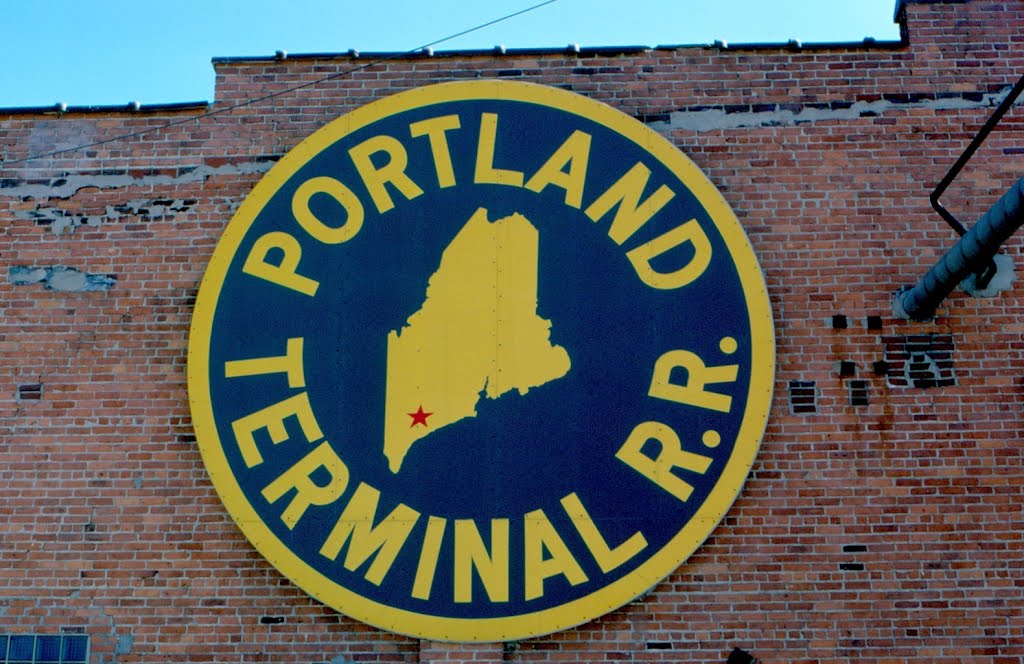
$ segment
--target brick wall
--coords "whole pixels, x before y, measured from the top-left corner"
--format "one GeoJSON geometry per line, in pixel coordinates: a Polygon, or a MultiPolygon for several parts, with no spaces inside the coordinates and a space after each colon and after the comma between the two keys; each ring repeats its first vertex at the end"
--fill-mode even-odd
{"type": "MultiPolygon", "coordinates": [[[[0,576],[0,632],[54,633],[80,627],[92,637],[93,662],[203,662],[632,661],[721,662],[736,645],[769,662],[1024,662],[1024,298],[1020,285],[989,300],[953,294],[929,323],[909,323],[892,317],[892,291],[914,282],[956,237],[930,209],[927,196],[1011,84],[1024,72],[1024,1],[926,2],[901,3],[907,42],[812,46],[687,47],[651,50],[434,54],[373,63],[373,55],[218,61],[216,110],[338,73],[335,79],[206,118],[199,107],[0,112],[0,576]],[[566,87],[635,115],[670,138],[704,170],[733,206],[762,263],[776,316],[778,367],[774,405],[761,451],[742,494],[715,533],[681,568],[639,600],[579,628],[519,643],[461,646],[423,642],[378,631],[326,609],[286,581],[244,540],[213,491],[194,442],[185,387],[187,330],[199,280],[218,237],[237,206],[272,163],[304,137],[340,114],[394,92],[435,82],[476,77],[504,77],[566,87]],[[100,144],[42,159],[17,160],[85,143],[100,144]]],[[[1024,110],[1011,111],[943,201],[967,223],[976,220],[1024,171],[1024,110]]],[[[1022,265],[1020,237],[1003,249],[1022,265]]]]}

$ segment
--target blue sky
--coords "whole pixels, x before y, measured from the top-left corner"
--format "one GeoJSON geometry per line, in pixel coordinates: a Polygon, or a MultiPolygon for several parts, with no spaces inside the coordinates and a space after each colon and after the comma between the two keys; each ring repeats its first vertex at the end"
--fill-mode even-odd
{"type": "MultiPolygon", "coordinates": [[[[406,51],[538,3],[542,0],[376,0],[368,1],[335,0],[0,0],[8,60],[0,71],[0,107],[50,105],[60,101],[75,105],[200,101],[213,99],[213,70],[209,60],[216,56],[271,55],[278,49],[292,53],[390,50],[406,51]]],[[[642,45],[710,43],[718,38],[730,42],[857,41],[869,36],[880,40],[899,39],[898,27],[893,22],[894,0],[558,0],[551,4],[440,45],[434,49],[488,48],[498,44],[515,47],[642,45]]]]}

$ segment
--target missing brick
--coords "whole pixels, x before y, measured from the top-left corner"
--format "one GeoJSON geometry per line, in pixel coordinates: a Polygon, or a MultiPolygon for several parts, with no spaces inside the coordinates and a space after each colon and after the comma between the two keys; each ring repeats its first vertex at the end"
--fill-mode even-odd
{"type": "Polygon", "coordinates": [[[652,641],[646,643],[646,649],[651,650],[672,650],[673,646],[671,642],[661,641],[652,641]]]}
{"type": "Polygon", "coordinates": [[[847,378],[856,375],[856,364],[851,361],[841,361],[836,363],[835,371],[841,377],[847,378]]]}
{"type": "Polygon", "coordinates": [[[816,401],[817,393],[815,381],[789,381],[789,401],[792,414],[809,414],[817,412],[816,401]]]}
{"type": "Polygon", "coordinates": [[[851,380],[848,385],[850,406],[867,406],[870,404],[869,383],[865,380],[851,380]]]}
{"type": "Polygon", "coordinates": [[[35,383],[33,384],[23,384],[18,386],[18,400],[41,400],[43,384],[35,383]]]}
{"type": "Polygon", "coordinates": [[[953,358],[954,346],[952,336],[933,334],[883,337],[887,383],[891,387],[926,389],[937,387],[954,386],[956,382],[953,358]]]}

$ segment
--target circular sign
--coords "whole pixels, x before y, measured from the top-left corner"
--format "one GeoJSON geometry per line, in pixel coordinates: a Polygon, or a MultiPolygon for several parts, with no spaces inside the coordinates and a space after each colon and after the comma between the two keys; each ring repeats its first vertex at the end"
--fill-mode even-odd
{"type": "Polygon", "coordinates": [[[435,640],[504,641],[550,633],[593,619],[641,595],[680,565],[710,533],[740,491],[765,429],[774,370],[773,328],[763,277],[741,227],[721,196],[695,165],[660,135],[606,105],[565,91],[530,84],[487,81],[444,84],[411,90],[367,105],[327,125],[292,150],[257,185],[225,230],[200,288],[189,343],[189,392],[197,438],[209,474],[227,510],[260,553],[299,587],[338,611],[387,630],[435,640]]]}

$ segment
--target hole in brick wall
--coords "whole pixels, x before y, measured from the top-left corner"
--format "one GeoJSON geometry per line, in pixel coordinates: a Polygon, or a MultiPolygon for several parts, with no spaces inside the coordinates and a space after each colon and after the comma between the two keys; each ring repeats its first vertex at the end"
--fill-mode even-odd
{"type": "Polygon", "coordinates": [[[646,642],[646,648],[649,650],[671,650],[673,646],[671,642],[658,641],[646,642]]]}
{"type": "Polygon", "coordinates": [[[853,377],[856,373],[856,364],[851,361],[840,361],[837,365],[837,372],[840,377],[853,377]]]}
{"type": "Polygon", "coordinates": [[[902,336],[883,337],[885,360],[888,366],[886,374],[888,385],[892,387],[910,387],[922,389],[937,387],[951,386],[956,384],[953,357],[954,346],[952,335],[910,335],[902,336]]]}
{"type": "Polygon", "coordinates": [[[281,624],[285,622],[285,618],[282,616],[262,616],[260,619],[260,623],[270,625],[277,624],[281,624]]]}
{"type": "Polygon", "coordinates": [[[18,400],[40,400],[42,395],[42,384],[23,384],[18,386],[18,400]]]}
{"type": "Polygon", "coordinates": [[[878,376],[887,376],[889,369],[889,363],[883,360],[873,362],[872,366],[874,374],[878,376]]]}
{"type": "Polygon", "coordinates": [[[756,664],[758,660],[748,652],[737,647],[734,647],[726,660],[726,664],[756,664]]]}
{"type": "Polygon", "coordinates": [[[848,385],[850,402],[850,406],[868,406],[870,401],[869,392],[869,385],[868,381],[862,380],[851,380],[848,385]]]}
{"type": "Polygon", "coordinates": [[[816,385],[814,381],[789,381],[789,398],[791,410],[794,414],[804,414],[817,412],[816,405],[816,385]]]}
{"type": "Polygon", "coordinates": [[[866,325],[868,330],[881,330],[883,326],[881,316],[868,316],[866,320],[866,325]]]}
{"type": "Polygon", "coordinates": [[[842,550],[845,553],[851,553],[866,552],[867,550],[867,545],[851,544],[843,545],[842,550]]]}
{"type": "Polygon", "coordinates": [[[847,316],[843,315],[833,315],[832,318],[832,325],[833,329],[848,329],[848,321],[847,316]]]}
{"type": "Polygon", "coordinates": [[[839,569],[843,571],[862,571],[866,568],[863,563],[839,563],[839,569]]]}

